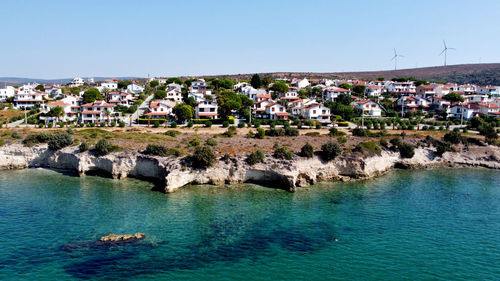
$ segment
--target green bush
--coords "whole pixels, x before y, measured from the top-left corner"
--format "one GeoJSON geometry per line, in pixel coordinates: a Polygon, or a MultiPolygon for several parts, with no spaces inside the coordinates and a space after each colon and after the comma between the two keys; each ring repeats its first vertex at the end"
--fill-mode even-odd
{"type": "Polygon", "coordinates": [[[210,121],[206,121],[205,123],[205,127],[210,128],[212,126],[212,122],[210,121]]]}
{"type": "Polygon", "coordinates": [[[285,136],[297,136],[299,135],[299,131],[295,128],[288,127],[286,128],[285,129],[285,136]]]}
{"type": "Polygon", "coordinates": [[[18,131],[14,131],[11,135],[11,138],[17,139],[21,139],[22,137],[22,136],[18,131]]]}
{"type": "Polygon", "coordinates": [[[332,136],[342,136],[346,135],[346,133],[337,129],[338,128],[330,128],[329,131],[329,135],[332,136]]]}
{"type": "Polygon", "coordinates": [[[178,126],[177,122],[173,121],[172,123],[171,121],[170,127],[173,128],[177,128],[177,124],[178,126]]]}
{"type": "Polygon", "coordinates": [[[175,137],[179,135],[180,133],[181,135],[181,132],[174,130],[169,130],[165,132],[165,135],[172,137],[175,137]]]}
{"type": "Polygon", "coordinates": [[[226,128],[229,127],[229,121],[223,121],[222,126],[222,127],[226,128]]]}
{"type": "Polygon", "coordinates": [[[189,128],[193,127],[193,123],[194,122],[190,121],[187,123],[187,127],[189,128]]]}
{"type": "Polygon", "coordinates": [[[371,141],[367,142],[362,142],[357,145],[354,150],[354,151],[364,153],[362,154],[375,155],[380,155],[382,151],[381,147],[374,141],[371,141]]]}
{"type": "Polygon", "coordinates": [[[42,132],[38,134],[31,133],[33,134],[29,134],[23,141],[23,144],[26,146],[32,146],[41,143],[45,143],[49,141],[51,137],[51,135],[45,132],[42,132]]]}
{"type": "Polygon", "coordinates": [[[301,156],[309,158],[312,158],[314,154],[314,149],[312,145],[308,143],[306,143],[301,149],[301,156]]]}
{"type": "Polygon", "coordinates": [[[96,144],[94,149],[97,155],[102,156],[106,155],[114,151],[117,147],[111,144],[108,140],[104,139],[100,139],[96,144]]]}
{"type": "Polygon", "coordinates": [[[101,127],[105,127],[106,125],[106,123],[104,122],[102,122],[98,125],[101,127]]]}
{"type": "Polygon", "coordinates": [[[233,137],[236,133],[237,130],[235,126],[230,126],[228,129],[223,135],[227,137],[233,137]]]}
{"type": "Polygon", "coordinates": [[[209,146],[204,146],[202,147],[198,146],[191,157],[191,160],[193,167],[205,169],[213,165],[213,164],[215,160],[215,156],[212,150],[209,146]]]}
{"type": "Polygon", "coordinates": [[[357,136],[364,137],[368,136],[368,130],[361,128],[355,128],[354,130],[353,128],[352,134],[353,136],[357,136]]]}
{"type": "Polygon", "coordinates": [[[317,128],[315,129],[321,129],[322,127],[323,126],[319,123],[318,124],[317,123],[315,127],[317,128]]]}
{"type": "Polygon", "coordinates": [[[53,127],[53,123],[51,122],[52,123],[48,123],[47,126],[48,128],[52,128],[53,127]]]}
{"type": "Polygon", "coordinates": [[[153,127],[155,128],[159,128],[160,124],[160,123],[157,119],[154,123],[153,127]]]}
{"type": "Polygon", "coordinates": [[[255,138],[260,139],[264,139],[265,137],[265,130],[262,128],[258,128],[257,131],[256,135],[255,133],[255,138]]]}
{"type": "Polygon", "coordinates": [[[454,131],[448,133],[444,135],[444,138],[443,138],[445,142],[448,142],[452,144],[458,144],[463,141],[461,140],[463,139],[460,133],[460,132],[454,130],[454,131]]]}
{"type": "Polygon", "coordinates": [[[337,143],[333,142],[329,142],[327,143],[322,145],[321,150],[321,155],[324,160],[329,161],[334,160],[337,156],[341,154],[341,149],[339,145],[337,143]]]}
{"type": "Polygon", "coordinates": [[[244,128],[245,127],[245,123],[243,122],[239,122],[238,127],[239,128],[244,128]]]}
{"type": "Polygon", "coordinates": [[[153,155],[158,156],[165,157],[173,155],[177,157],[181,155],[180,151],[176,149],[172,148],[168,148],[162,145],[156,144],[149,144],[144,152],[144,154],[153,155]]]}
{"type": "Polygon", "coordinates": [[[82,142],[79,146],[79,150],[82,152],[84,152],[88,150],[89,149],[89,145],[85,142],[82,142]]]}
{"type": "Polygon", "coordinates": [[[285,146],[279,147],[278,145],[274,151],[274,152],[273,156],[278,159],[282,159],[289,160],[293,159],[294,155],[295,155],[293,151],[285,146]]]}
{"type": "Polygon", "coordinates": [[[398,147],[398,149],[402,158],[411,158],[413,157],[415,153],[414,150],[414,146],[408,143],[402,142],[398,147]]]}
{"type": "Polygon", "coordinates": [[[264,160],[265,156],[264,152],[261,150],[257,150],[252,153],[246,158],[246,162],[250,165],[254,165],[254,164],[262,162],[264,160]]]}
{"type": "Polygon", "coordinates": [[[51,150],[56,151],[65,147],[69,146],[73,144],[73,140],[69,134],[67,133],[56,133],[50,137],[50,139],[48,142],[48,148],[51,150]]]}
{"type": "Polygon", "coordinates": [[[340,127],[348,127],[349,125],[349,123],[347,122],[336,122],[337,126],[340,127]]]}
{"type": "Polygon", "coordinates": [[[116,126],[116,122],[114,121],[113,120],[110,124],[111,127],[115,127],[116,126]]]}
{"type": "Polygon", "coordinates": [[[344,136],[341,136],[337,137],[337,142],[340,143],[345,143],[347,142],[347,138],[344,136]]]}
{"type": "Polygon", "coordinates": [[[119,127],[123,128],[124,127],[126,126],[125,122],[121,121],[119,123],[119,127]]]}
{"type": "Polygon", "coordinates": [[[261,122],[259,121],[254,121],[253,124],[254,124],[254,128],[259,128],[261,124],[261,122]]]}
{"type": "Polygon", "coordinates": [[[385,148],[388,148],[388,143],[386,139],[380,139],[379,142],[380,145],[385,148]]]}
{"type": "Polygon", "coordinates": [[[214,138],[210,138],[206,140],[205,143],[206,145],[214,147],[217,146],[217,142],[214,138]]]}
{"type": "Polygon", "coordinates": [[[309,132],[304,135],[308,136],[315,137],[317,136],[320,136],[320,132],[309,132]]]}
{"type": "Polygon", "coordinates": [[[188,142],[187,146],[190,147],[196,147],[200,146],[201,143],[200,142],[197,136],[195,136],[188,142]]]}

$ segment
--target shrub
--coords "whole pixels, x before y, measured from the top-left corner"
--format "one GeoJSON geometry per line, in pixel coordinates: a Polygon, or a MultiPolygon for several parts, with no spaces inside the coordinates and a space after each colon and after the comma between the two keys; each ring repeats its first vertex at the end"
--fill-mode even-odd
{"type": "Polygon", "coordinates": [[[95,127],[96,124],[94,123],[90,123],[90,127],[95,127]]]}
{"type": "Polygon", "coordinates": [[[245,123],[243,122],[239,122],[238,127],[239,128],[244,128],[245,127],[245,123]]]}
{"type": "Polygon", "coordinates": [[[48,128],[52,128],[53,127],[53,123],[48,123],[47,126],[48,128]]]}
{"type": "Polygon", "coordinates": [[[309,126],[307,127],[311,127],[315,125],[314,121],[311,119],[307,119],[304,121],[304,125],[309,126]]]}
{"type": "Polygon", "coordinates": [[[358,136],[363,137],[368,136],[368,130],[360,128],[355,128],[354,130],[353,128],[352,135],[354,136],[358,136]]]}
{"type": "Polygon", "coordinates": [[[399,147],[399,146],[402,142],[401,138],[397,137],[398,138],[394,138],[390,140],[390,142],[393,146],[394,147],[396,148],[399,147]]]}
{"type": "Polygon", "coordinates": [[[226,128],[229,127],[229,121],[223,121],[222,126],[222,127],[226,128]]]}
{"type": "Polygon", "coordinates": [[[176,156],[180,156],[181,152],[176,149],[170,148],[168,148],[162,145],[156,144],[149,144],[144,152],[144,154],[153,155],[164,157],[166,157],[172,155],[176,156]]]}
{"type": "Polygon", "coordinates": [[[295,128],[287,127],[289,128],[285,128],[285,136],[297,136],[299,135],[299,131],[295,128]]]}
{"type": "Polygon", "coordinates": [[[258,128],[257,131],[256,135],[255,133],[255,138],[260,139],[264,139],[265,137],[265,130],[262,128],[258,128]]]}
{"type": "Polygon", "coordinates": [[[38,134],[30,134],[23,140],[23,144],[26,146],[32,146],[41,143],[45,143],[49,141],[51,137],[51,135],[45,132],[42,132],[38,134]]]}
{"type": "Polygon", "coordinates": [[[50,139],[48,143],[48,148],[51,150],[57,151],[58,150],[71,145],[73,144],[73,140],[69,134],[67,133],[56,133],[50,137],[50,139]]]}
{"type": "Polygon", "coordinates": [[[105,127],[106,125],[106,123],[104,122],[102,122],[98,125],[101,127],[105,127]]]}
{"type": "Polygon", "coordinates": [[[169,130],[165,132],[165,135],[172,137],[175,137],[179,135],[180,133],[181,135],[181,132],[174,130],[169,130]]]}
{"type": "Polygon", "coordinates": [[[200,146],[200,142],[198,138],[199,137],[194,136],[196,137],[194,137],[188,142],[187,146],[190,147],[196,147],[200,146]]]}
{"type": "Polygon", "coordinates": [[[445,153],[445,152],[452,151],[451,144],[447,142],[434,141],[434,145],[436,148],[436,154],[441,155],[445,153]]]}
{"type": "Polygon", "coordinates": [[[444,135],[444,141],[453,144],[459,144],[461,141],[462,143],[462,137],[459,131],[457,131],[453,130],[453,131],[448,133],[444,135]]]}
{"type": "Polygon", "coordinates": [[[85,142],[82,142],[79,146],[79,150],[82,152],[84,152],[88,150],[89,149],[89,145],[85,142]]]}
{"type": "Polygon", "coordinates": [[[252,122],[254,123],[254,128],[259,128],[261,124],[260,121],[256,121],[252,122]]]}
{"type": "Polygon", "coordinates": [[[264,152],[261,150],[257,150],[252,153],[246,158],[246,162],[250,165],[254,165],[254,164],[262,162],[264,160],[265,156],[264,152]]]}
{"type": "Polygon", "coordinates": [[[381,147],[374,141],[370,141],[368,142],[362,142],[357,145],[354,150],[355,151],[360,152],[364,154],[373,155],[380,155],[382,150],[381,151],[381,147]]]}
{"type": "Polygon", "coordinates": [[[154,123],[153,127],[155,128],[159,128],[160,124],[160,123],[157,119],[154,123]]]}
{"type": "Polygon", "coordinates": [[[322,127],[323,126],[319,123],[318,124],[317,123],[315,127],[317,128],[315,129],[321,129],[322,127]]]}
{"type": "Polygon", "coordinates": [[[206,121],[205,123],[205,127],[210,128],[212,126],[212,122],[210,121],[206,121]]]}
{"type": "Polygon", "coordinates": [[[116,122],[114,121],[113,120],[110,124],[111,127],[115,127],[116,126],[116,122]]]}
{"type": "Polygon", "coordinates": [[[204,146],[202,147],[198,146],[191,157],[191,160],[193,167],[205,169],[213,165],[215,158],[215,156],[212,150],[209,146],[204,146]]]}
{"type": "Polygon", "coordinates": [[[301,154],[303,157],[312,158],[314,154],[314,149],[312,145],[308,143],[306,143],[301,149],[301,154]]]}
{"type": "Polygon", "coordinates": [[[63,121],[59,122],[58,121],[58,125],[61,129],[62,128],[65,126],[65,122],[61,122],[63,121]]]}
{"type": "Polygon", "coordinates": [[[286,146],[278,147],[280,146],[276,147],[273,155],[275,158],[289,160],[293,159],[294,155],[295,155],[293,151],[287,147],[286,146]]]}
{"type": "MultiPolygon", "coordinates": [[[[43,128],[44,127],[44,124],[43,123],[40,123],[38,124],[38,128],[43,128]]],[[[1,128],[1,126],[0,127],[1,128]]],[[[1,125],[1,124],[0,125],[1,125]]]]}
{"type": "Polygon", "coordinates": [[[193,127],[193,123],[194,122],[190,121],[187,123],[187,127],[189,128],[193,127]]]}
{"type": "Polygon", "coordinates": [[[11,134],[11,138],[17,139],[21,139],[22,138],[21,134],[17,131],[15,131],[11,134]]]}
{"type": "Polygon", "coordinates": [[[404,143],[403,141],[398,147],[398,149],[402,158],[411,158],[413,157],[415,153],[414,150],[414,146],[408,143],[404,143]]]}
{"type": "Polygon", "coordinates": [[[321,150],[321,155],[324,160],[329,161],[334,160],[337,156],[341,154],[341,149],[339,145],[337,143],[333,142],[329,142],[327,143],[322,145],[321,150]]]}
{"type": "Polygon", "coordinates": [[[348,127],[349,125],[349,123],[347,122],[338,122],[336,123],[338,127],[348,127]]]}
{"type": "Polygon", "coordinates": [[[123,127],[122,128],[126,126],[125,122],[121,121],[119,123],[119,127],[123,127]]]}
{"type": "Polygon", "coordinates": [[[314,137],[316,136],[320,136],[320,132],[309,132],[304,135],[314,137]]]}
{"type": "Polygon", "coordinates": [[[342,136],[346,135],[346,133],[337,129],[338,128],[330,128],[329,131],[329,135],[332,136],[342,136]]]}
{"type": "Polygon", "coordinates": [[[173,121],[172,123],[171,121],[170,127],[173,128],[177,128],[177,122],[173,121]]]}
{"type": "Polygon", "coordinates": [[[236,127],[234,126],[230,126],[228,129],[223,135],[227,137],[233,137],[236,133],[236,127]]]}
{"type": "Polygon", "coordinates": [[[381,139],[380,138],[379,143],[382,147],[388,148],[388,144],[387,140],[383,139],[381,139]]]}
{"type": "Polygon", "coordinates": [[[217,142],[214,138],[210,138],[206,140],[205,143],[206,145],[214,147],[217,146],[217,142]]]}
{"type": "Polygon", "coordinates": [[[100,156],[103,156],[108,154],[114,150],[115,150],[115,146],[112,145],[108,140],[104,139],[100,139],[96,144],[94,149],[95,149],[96,154],[100,156]]]}
{"type": "Polygon", "coordinates": [[[345,143],[347,142],[347,138],[344,136],[341,136],[337,137],[337,142],[340,143],[345,143]]]}

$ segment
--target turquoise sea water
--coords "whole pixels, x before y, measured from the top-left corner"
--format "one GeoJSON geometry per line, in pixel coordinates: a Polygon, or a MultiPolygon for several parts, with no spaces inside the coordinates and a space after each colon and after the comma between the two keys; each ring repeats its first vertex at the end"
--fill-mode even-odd
{"type": "Polygon", "coordinates": [[[0,280],[287,280],[500,280],[500,175],[499,171],[480,169],[443,169],[412,171],[395,171],[383,177],[361,182],[321,184],[292,193],[253,185],[188,187],[169,195],[151,191],[151,184],[131,179],[115,180],[93,177],[78,178],[52,171],[32,170],[0,171],[0,280]],[[95,244],[99,237],[111,232],[118,233],[146,232],[146,240],[130,244],[110,246],[95,244]]]}

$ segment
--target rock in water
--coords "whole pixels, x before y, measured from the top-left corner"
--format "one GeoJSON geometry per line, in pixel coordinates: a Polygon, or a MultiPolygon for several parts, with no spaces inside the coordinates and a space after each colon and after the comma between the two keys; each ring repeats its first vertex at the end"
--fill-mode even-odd
{"type": "Polygon", "coordinates": [[[110,234],[109,234],[100,238],[100,241],[103,242],[124,242],[142,239],[146,237],[146,234],[142,233],[136,233],[132,235],[128,234],[119,235],[112,233],[110,234]]]}

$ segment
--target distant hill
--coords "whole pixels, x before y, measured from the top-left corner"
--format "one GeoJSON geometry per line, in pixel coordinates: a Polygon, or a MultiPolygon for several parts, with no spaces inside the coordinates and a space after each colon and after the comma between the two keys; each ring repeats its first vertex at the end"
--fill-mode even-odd
{"type": "MultiPolygon", "coordinates": [[[[483,85],[500,85],[500,63],[487,63],[483,64],[467,64],[444,66],[429,67],[406,69],[382,71],[348,72],[314,73],[315,72],[285,72],[259,73],[262,77],[283,78],[315,78],[344,79],[351,78],[368,80],[383,77],[388,80],[398,77],[413,77],[438,82],[452,82],[462,84],[469,83],[483,85]]],[[[8,84],[21,84],[31,82],[46,84],[60,83],[61,84],[69,83],[73,78],[53,79],[41,79],[29,78],[7,77],[0,77],[0,84],[5,82],[8,84]]],[[[184,76],[179,78],[207,77],[230,78],[235,80],[250,79],[253,73],[248,74],[209,75],[203,76],[184,76]]],[[[94,81],[116,78],[120,80],[137,79],[145,79],[137,77],[94,77],[94,81]]]]}
{"type": "MultiPolygon", "coordinates": [[[[72,78],[50,79],[27,78],[13,77],[0,77],[0,84],[6,83],[9,85],[17,85],[36,82],[36,83],[45,84],[66,84],[72,81],[74,79],[72,78]]],[[[99,81],[109,79],[113,79],[115,78],[119,80],[141,79],[143,78],[135,77],[92,77],[95,81],[99,81]]],[[[86,81],[87,81],[88,77],[81,77],[86,81]]]]}
{"type": "MultiPolygon", "coordinates": [[[[425,79],[430,81],[443,82],[452,82],[462,84],[470,83],[482,85],[500,85],[500,63],[489,63],[487,64],[467,64],[444,66],[428,67],[408,69],[381,71],[351,72],[337,72],[325,73],[303,72],[287,72],[259,73],[262,77],[269,76],[275,78],[333,78],[342,79],[351,78],[368,80],[383,77],[388,80],[398,77],[414,77],[420,79],[425,79]]],[[[236,75],[227,75],[205,76],[203,77],[220,77],[236,79],[250,79],[253,74],[240,74],[236,75]]]]}

